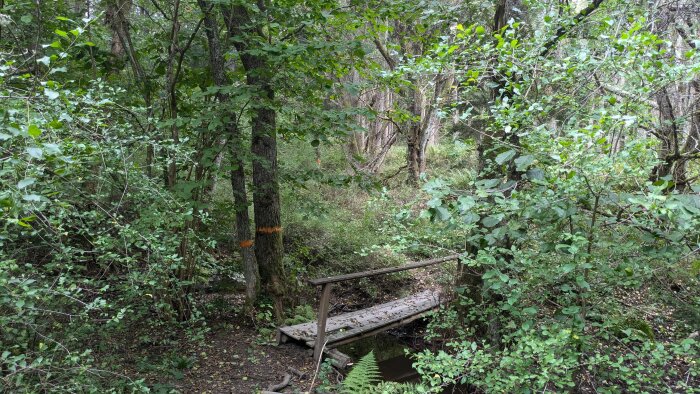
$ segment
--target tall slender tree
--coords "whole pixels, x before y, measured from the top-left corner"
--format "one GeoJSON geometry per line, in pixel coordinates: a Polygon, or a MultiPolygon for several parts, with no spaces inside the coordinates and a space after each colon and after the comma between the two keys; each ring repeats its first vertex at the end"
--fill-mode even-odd
{"type": "MultiPolygon", "coordinates": [[[[216,95],[217,100],[223,108],[226,120],[224,134],[221,138],[227,141],[230,148],[230,159],[232,168],[230,173],[230,177],[236,213],[236,236],[243,262],[246,285],[246,297],[249,304],[255,301],[258,294],[260,277],[253,247],[253,242],[250,229],[250,220],[248,210],[249,204],[246,187],[245,163],[243,159],[246,155],[242,154],[244,139],[238,124],[238,120],[229,95],[218,91],[216,95]]],[[[205,0],[198,0],[198,4],[204,16],[204,23],[208,46],[210,74],[214,83],[217,87],[224,88],[231,85],[232,81],[226,76],[224,54],[219,34],[219,27],[213,10],[213,6],[205,0]]]]}
{"type": "Polygon", "coordinates": [[[245,71],[247,83],[254,95],[251,107],[251,149],[253,164],[253,199],[255,230],[255,254],[260,272],[262,286],[274,300],[274,307],[277,318],[281,318],[286,290],[283,265],[283,249],[279,186],[278,180],[276,111],[274,107],[274,92],[272,80],[275,70],[269,62],[261,48],[271,38],[266,36],[263,26],[264,16],[267,9],[264,1],[259,1],[254,13],[247,7],[239,5],[223,9],[230,38],[233,42],[245,71]]]}

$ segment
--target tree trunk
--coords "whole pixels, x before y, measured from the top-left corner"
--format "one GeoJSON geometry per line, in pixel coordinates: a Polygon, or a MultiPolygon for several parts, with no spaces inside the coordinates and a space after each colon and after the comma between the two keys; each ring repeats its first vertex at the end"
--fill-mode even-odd
{"type": "MultiPolygon", "coordinates": [[[[348,137],[346,151],[348,163],[356,170],[372,174],[379,172],[391,148],[396,141],[399,131],[397,127],[390,117],[394,106],[394,94],[390,89],[384,88],[378,84],[356,95],[342,92],[340,101],[338,105],[343,108],[365,108],[373,110],[377,115],[371,119],[364,115],[356,115],[357,124],[363,131],[354,133],[348,137]]],[[[361,77],[357,71],[353,71],[346,81],[353,83],[361,83],[361,77]]]]}
{"type": "MultiPolygon", "coordinates": [[[[120,57],[126,53],[129,63],[140,85],[146,109],[146,120],[153,118],[153,107],[151,87],[143,67],[139,60],[131,38],[127,16],[133,0],[110,0],[107,5],[106,16],[106,21],[112,32],[112,38],[111,49],[113,54],[120,57]]],[[[149,178],[153,177],[153,162],[155,158],[155,149],[152,143],[149,142],[147,146],[146,159],[146,173],[149,178]]],[[[146,127],[148,137],[154,129],[150,120],[149,120],[146,127]]],[[[87,8],[89,12],[90,5],[88,1],[87,8]]]]}
{"type": "MultiPolygon", "coordinates": [[[[250,220],[248,210],[249,205],[246,187],[245,164],[239,151],[243,146],[243,137],[237,125],[237,120],[231,110],[228,95],[217,93],[217,100],[227,108],[228,112],[229,124],[226,126],[230,147],[232,169],[230,175],[230,179],[236,213],[236,238],[243,263],[246,286],[246,300],[249,305],[255,302],[259,291],[260,276],[253,248],[253,242],[250,229],[250,220]]],[[[198,0],[199,6],[204,15],[204,25],[209,47],[209,57],[212,79],[217,86],[226,86],[231,84],[225,73],[225,62],[218,34],[218,25],[206,0],[198,0]]]]}
{"type": "MultiPolygon", "coordinates": [[[[170,41],[170,45],[168,51],[168,60],[166,73],[169,117],[172,122],[171,131],[171,137],[175,146],[179,145],[179,131],[175,119],[177,119],[178,113],[176,90],[177,79],[175,70],[176,66],[176,58],[179,51],[178,45],[179,27],[179,10],[180,0],[175,0],[171,26],[170,41]]],[[[168,189],[173,189],[177,181],[177,155],[173,151],[169,156],[169,160],[167,170],[166,185],[168,189]]]]}
{"type": "Polygon", "coordinates": [[[408,183],[417,187],[421,171],[420,164],[424,156],[421,143],[423,131],[423,124],[425,119],[423,117],[424,98],[415,82],[411,96],[410,106],[409,110],[414,118],[409,123],[407,139],[407,155],[408,183]]]}
{"type": "Polygon", "coordinates": [[[132,1],[130,0],[111,0],[107,2],[105,14],[106,23],[109,25],[112,31],[111,43],[111,53],[115,56],[120,58],[125,54],[126,46],[125,40],[123,39],[126,31],[128,31],[128,24],[125,16],[130,12],[132,1]]]}
{"type": "Polygon", "coordinates": [[[234,168],[231,172],[231,183],[233,192],[236,215],[236,231],[239,248],[243,263],[246,286],[246,299],[249,306],[256,301],[259,292],[260,276],[256,258],[253,247],[254,243],[250,229],[250,221],[248,209],[249,204],[248,201],[245,180],[245,173],[242,160],[236,158],[237,154],[233,150],[241,146],[232,143],[232,153],[231,151],[232,164],[234,168]]]}
{"type": "Polygon", "coordinates": [[[668,88],[664,87],[654,96],[659,109],[659,127],[656,135],[660,142],[658,149],[658,156],[661,161],[652,171],[650,178],[653,182],[661,179],[670,177],[673,182],[681,188],[687,183],[686,174],[686,163],[681,154],[681,148],[679,142],[679,131],[672,103],[669,95],[668,88]]]}
{"type": "MultiPolygon", "coordinates": [[[[255,112],[252,122],[252,141],[251,150],[253,154],[254,212],[256,230],[255,243],[255,255],[259,265],[261,277],[267,291],[274,298],[277,317],[281,318],[283,311],[283,300],[286,295],[283,264],[283,246],[280,209],[279,188],[277,174],[276,119],[276,112],[268,107],[259,107],[255,112]]],[[[264,82],[263,88],[268,100],[272,100],[274,96],[271,88],[264,82]]],[[[252,85],[256,86],[257,82],[255,77],[252,85]]]]}
{"type": "MultiPolygon", "coordinates": [[[[234,42],[246,73],[247,83],[257,94],[257,99],[251,110],[251,134],[252,139],[251,150],[253,157],[253,201],[256,232],[255,237],[255,255],[258,263],[263,289],[273,298],[276,317],[279,321],[283,314],[283,306],[286,295],[286,284],[283,263],[283,249],[279,189],[277,170],[276,111],[272,106],[274,91],[271,85],[271,74],[275,72],[263,55],[250,54],[248,42],[255,41],[246,39],[245,35],[259,35],[246,8],[242,6],[236,6],[231,9],[224,9],[226,19],[230,35],[235,37],[234,42]]],[[[259,2],[259,7],[264,7],[264,3],[259,2]]]]}
{"type": "Polygon", "coordinates": [[[435,114],[435,110],[439,100],[443,95],[447,87],[452,83],[452,79],[448,78],[443,75],[437,75],[433,82],[432,97],[428,100],[422,88],[418,85],[420,81],[414,82],[415,86],[413,88],[409,110],[416,119],[410,122],[407,138],[407,163],[409,175],[408,182],[417,187],[420,175],[426,171],[427,157],[427,151],[430,141],[433,140],[440,126],[440,121],[435,114]]]}

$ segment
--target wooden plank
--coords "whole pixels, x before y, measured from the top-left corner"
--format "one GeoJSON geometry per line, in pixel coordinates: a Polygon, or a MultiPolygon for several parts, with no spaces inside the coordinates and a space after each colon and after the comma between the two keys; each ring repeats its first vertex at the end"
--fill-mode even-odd
{"type": "Polygon", "coordinates": [[[362,337],[366,336],[365,333],[388,329],[390,325],[395,328],[394,323],[407,324],[408,322],[420,317],[426,312],[431,310],[439,305],[439,295],[430,291],[426,291],[401,300],[403,305],[397,308],[393,305],[387,307],[386,304],[377,306],[381,308],[369,308],[374,310],[358,318],[358,324],[350,329],[329,335],[328,339],[328,343],[338,346],[341,341],[347,338],[362,337]]]}
{"type": "Polygon", "coordinates": [[[322,355],[323,349],[325,345],[326,328],[332,283],[327,283],[323,285],[320,299],[317,324],[317,333],[314,348],[314,354],[313,358],[315,362],[319,361],[322,355]]]}
{"type": "MultiPolygon", "coordinates": [[[[367,333],[373,333],[404,324],[421,317],[428,311],[432,310],[440,304],[439,293],[431,291],[425,291],[411,296],[350,313],[332,317],[327,320],[326,328],[324,334],[328,336],[328,340],[324,339],[327,348],[337,346],[342,343],[350,342],[358,336],[363,336],[367,333]]],[[[285,335],[315,347],[317,343],[318,322],[310,322],[292,326],[282,327],[278,329],[285,335]]]]}
{"type": "Polygon", "coordinates": [[[309,280],[309,283],[313,285],[322,285],[328,283],[334,283],[356,279],[375,276],[385,274],[397,272],[430,266],[457,259],[461,257],[461,253],[444,257],[411,263],[397,267],[391,267],[374,270],[365,271],[330,277],[313,279],[309,280]]]}
{"type": "Polygon", "coordinates": [[[427,308],[423,311],[407,317],[384,324],[380,324],[364,327],[362,331],[346,331],[346,335],[329,337],[328,340],[330,344],[329,346],[335,347],[344,345],[348,343],[354,342],[364,338],[370,337],[393,328],[404,326],[409,323],[424,317],[426,314],[439,306],[439,304],[427,308]]]}

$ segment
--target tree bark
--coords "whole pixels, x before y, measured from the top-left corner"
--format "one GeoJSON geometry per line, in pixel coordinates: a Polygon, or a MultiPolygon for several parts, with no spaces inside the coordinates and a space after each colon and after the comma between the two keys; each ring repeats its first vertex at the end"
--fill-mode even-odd
{"type": "MultiPolygon", "coordinates": [[[[237,120],[231,109],[228,95],[219,92],[216,99],[227,108],[229,122],[226,126],[226,134],[229,139],[230,157],[232,168],[230,175],[236,216],[236,238],[242,259],[246,284],[246,300],[249,305],[255,302],[259,291],[260,275],[255,255],[250,226],[250,220],[248,210],[249,204],[246,187],[245,163],[239,150],[243,147],[243,137],[237,125],[237,120]]],[[[225,63],[222,49],[218,34],[218,25],[215,18],[211,13],[211,7],[206,0],[198,0],[199,6],[204,15],[204,24],[209,47],[209,59],[212,78],[216,86],[223,87],[231,84],[225,73],[225,63]]]]}
{"type": "MultiPolygon", "coordinates": [[[[265,38],[246,8],[242,6],[234,6],[233,9],[224,9],[228,27],[246,73],[247,84],[252,88],[257,96],[257,100],[252,107],[251,124],[253,164],[253,197],[255,228],[255,256],[258,263],[263,289],[273,298],[276,317],[279,321],[283,314],[283,306],[286,295],[286,282],[284,278],[282,230],[280,212],[280,202],[277,169],[276,112],[272,106],[274,98],[274,92],[271,82],[271,77],[274,72],[264,55],[252,54],[248,43],[254,41],[245,36],[254,36],[265,38]]],[[[264,13],[264,2],[259,2],[258,7],[264,13]]]]}
{"type": "Polygon", "coordinates": [[[410,124],[407,137],[407,164],[409,176],[408,180],[410,184],[416,186],[422,173],[426,172],[427,160],[427,151],[430,141],[433,140],[440,126],[440,122],[435,113],[435,108],[438,104],[438,100],[442,97],[449,82],[451,83],[451,79],[441,74],[436,76],[433,83],[432,96],[429,101],[420,86],[414,86],[412,94],[412,99],[410,103],[410,110],[415,118],[410,124]]]}
{"type": "MultiPolygon", "coordinates": [[[[130,30],[127,17],[128,13],[131,8],[132,0],[110,0],[107,4],[106,17],[106,21],[112,32],[112,53],[120,57],[126,54],[130,65],[140,85],[145,106],[147,111],[146,118],[150,120],[153,116],[153,104],[151,86],[148,80],[144,69],[139,60],[131,38],[130,30]]],[[[155,149],[152,143],[147,144],[146,161],[146,173],[149,178],[153,177],[153,162],[155,158],[155,149]]],[[[150,135],[153,130],[152,124],[149,120],[146,127],[147,134],[150,135]]],[[[86,8],[90,9],[90,3],[86,8]]]]}
{"type": "MultiPolygon", "coordinates": [[[[339,106],[343,108],[365,108],[370,109],[377,115],[372,118],[361,114],[356,115],[356,122],[363,131],[359,131],[349,136],[346,149],[348,163],[354,170],[376,175],[380,171],[391,148],[396,141],[400,130],[391,117],[394,106],[395,94],[392,90],[377,84],[357,94],[351,94],[344,90],[340,95],[339,106]]],[[[354,71],[344,81],[357,84],[361,83],[361,78],[358,72],[354,71]]]]}
{"type": "Polygon", "coordinates": [[[126,16],[130,11],[132,3],[132,0],[111,0],[107,2],[105,14],[106,23],[109,25],[112,31],[111,44],[111,53],[117,57],[122,57],[125,53],[127,45],[125,42],[124,38],[128,32],[128,26],[126,16]]]}
{"type": "Polygon", "coordinates": [[[651,180],[656,181],[672,175],[674,182],[681,181],[676,177],[683,177],[684,170],[677,174],[677,165],[680,158],[680,148],[678,140],[678,136],[679,132],[673,107],[669,95],[668,88],[664,87],[655,95],[655,100],[659,109],[659,126],[656,135],[660,142],[658,149],[658,156],[661,161],[653,170],[651,180]]]}
{"type": "MultiPolygon", "coordinates": [[[[168,59],[166,75],[167,83],[168,107],[170,120],[173,121],[171,128],[171,137],[175,146],[179,145],[179,130],[175,121],[178,115],[176,83],[177,83],[176,68],[176,58],[179,51],[178,45],[179,27],[179,10],[180,0],[175,0],[171,26],[170,39],[170,45],[168,51],[168,59]]],[[[167,188],[172,190],[177,182],[177,156],[173,151],[170,155],[167,171],[166,184],[167,188]]]]}

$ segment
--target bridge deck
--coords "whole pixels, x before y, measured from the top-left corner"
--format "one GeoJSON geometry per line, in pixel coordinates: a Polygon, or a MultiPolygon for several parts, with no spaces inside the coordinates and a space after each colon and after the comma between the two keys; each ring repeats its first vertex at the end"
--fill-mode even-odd
{"type": "MultiPolygon", "coordinates": [[[[441,300],[437,291],[424,291],[404,298],[357,311],[328,318],[326,326],[326,348],[328,349],[395,327],[406,324],[423,316],[429,311],[439,306],[441,300]]],[[[317,335],[317,321],[290,326],[280,327],[280,342],[285,342],[288,337],[305,343],[313,348],[317,335]]]]}

